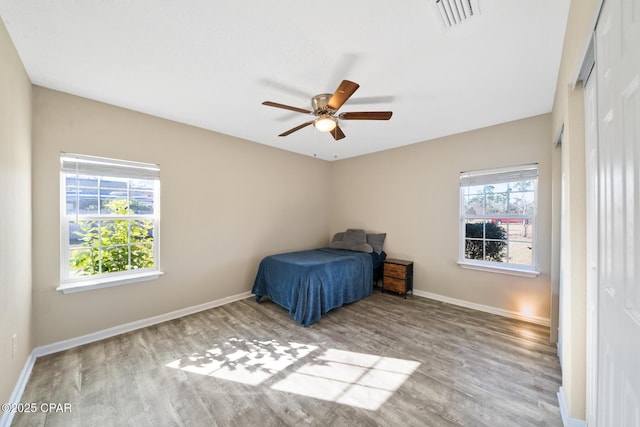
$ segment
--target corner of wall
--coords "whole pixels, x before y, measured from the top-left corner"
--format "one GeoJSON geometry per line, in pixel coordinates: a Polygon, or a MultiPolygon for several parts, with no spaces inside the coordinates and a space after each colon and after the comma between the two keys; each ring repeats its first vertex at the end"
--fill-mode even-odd
{"type": "Polygon", "coordinates": [[[2,209],[0,225],[0,256],[3,273],[0,277],[0,357],[0,402],[8,402],[25,364],[29,359],[33,344],[32,333],[32,300],[31,185],[31,151],[32,85],[4,24],[0,19],[0,56],[3,62],[3,71],[0,75],[0,158],[0,168],[3,172],[0,184],[0,200],[7,203],[10,209],[2,209]]]}
{"type": "MultiPolygon", "coordinates": [[[[585,377],[586,373],[586,290],[584,283],[586,275],[585,228],[586,207],[584,194],[586,182],[584,148],[584,108],[581,85],[574,84],[596,21],[602,0],[585,0],[581,1],[571,1],[552,114],[553,122],[551,138],[556,138],[564,125],[561,160],[557,152],[553,152],[554,166],[561,165],[561,172],[554,174],[553,189],[561,193],[554,197],[556,204],[554,211],[554,232],[562,235],[563,246],[556,242],[557,248],[554,252],[554,272],[561,271],[558,278],[560,309],[559,339],[562,350],[562,387],[558,396],[567,411],[565,425],[582,425],[571,420],[585,419],[586,395],[585,377]],[[562,221],[558,204],[562,206],[565,222],[562,221]]],[[[550,150],[554,150],[554,145],[550,143],[550,150]]]]}

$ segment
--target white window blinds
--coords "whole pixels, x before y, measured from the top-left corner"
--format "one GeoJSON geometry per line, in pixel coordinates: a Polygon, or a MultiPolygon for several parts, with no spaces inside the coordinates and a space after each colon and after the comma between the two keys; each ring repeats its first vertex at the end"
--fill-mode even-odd
{"type": "Polygon", "coordinates": [[[461,172],[460,177],[460,183],[461,187],[473,186],[492,185],[504,183],[534,180],[538,178],[538,168],[537,164],[528,165],[506,168],[467,172],[461,172]]]}
{"type": "Polygon", "coordinates": [[[76,154],[65,153],[61,153],[61,171],[65,173],[71,173],[81,175],[94,175],[138,179],[160,179],[160,170],[159,165],[155,164],[129,161],[103,158],[76,154]]]}

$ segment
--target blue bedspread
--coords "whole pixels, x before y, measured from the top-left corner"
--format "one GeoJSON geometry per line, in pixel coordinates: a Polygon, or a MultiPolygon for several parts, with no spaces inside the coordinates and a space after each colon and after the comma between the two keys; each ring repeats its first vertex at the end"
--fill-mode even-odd
{"type": "Polygon", "coordinates": [[[261,261],[252,291],[258,301],[263,296],[267,296],[277,304],[287,309],[294,319],[306,327],[320,319],[321,315],[333,309],[371,295],[372,291],[372,259],[371,254],[339,249],[324,248],[273,255],[265,258],[261,261]]]}

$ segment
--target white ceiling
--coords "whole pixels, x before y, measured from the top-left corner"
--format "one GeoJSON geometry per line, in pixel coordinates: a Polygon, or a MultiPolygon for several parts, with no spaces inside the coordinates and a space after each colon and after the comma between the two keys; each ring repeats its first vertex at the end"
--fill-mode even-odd
{"type": "Polygon", "coordinates": [[[30,77],[35,84],[303,154],[329,160],[347,158],[549,112],[551,112],[570,0],[479,0],[480,12],[459,26],[444,30],[439,20],[434,0],[365,0],[312,2],[300,0],[261,1],[251,0],[55,0],[0,0],[0,13],[30,77]],[[260,105],[264,99],[310,110],[310,97],[320,93],[333,93],[343,78],[357,82],[361,87],[339,111],[393,110],[391,121],[343,121],[340,125],[347,137],[338,142],[309,126],[284,138],[277,135],[313,117],[260,105]]]}

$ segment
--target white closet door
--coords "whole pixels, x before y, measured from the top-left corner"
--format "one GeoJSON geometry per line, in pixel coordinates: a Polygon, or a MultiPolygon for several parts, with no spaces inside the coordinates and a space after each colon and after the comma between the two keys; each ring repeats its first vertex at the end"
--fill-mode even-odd
{"type": "Polygon", "coordinates": [[[597,104],[597,73],[594,69],[585,85],[584,95],[585,111],[585,149],[586,171],[586,203],[587,207],[586,224],[587,231],[586,242],[587,274],[587,363],[586,418],[588,425],[595,425],[596,419],[598,351],[598,260],[598,127],[597,104]]]}
{"type": "Polygon", "coordinates": [[[597,426],[640,427],[640,33],[640,0],[605,0],[596,31],[596,50],[598,114],[598,245],[598,363],[597,426]]]}

